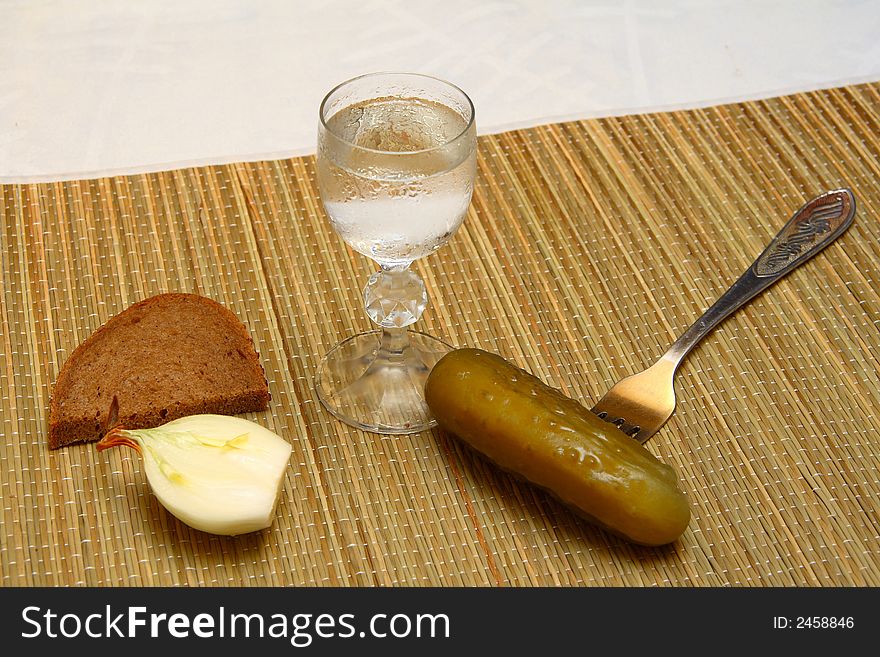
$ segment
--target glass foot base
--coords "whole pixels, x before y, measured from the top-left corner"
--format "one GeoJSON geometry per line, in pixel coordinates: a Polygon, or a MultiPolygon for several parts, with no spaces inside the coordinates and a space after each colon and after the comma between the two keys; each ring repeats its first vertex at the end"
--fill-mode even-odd
{"type": "Polygon", "coordinates": [[[453,348],[440,340],[422,333],[399,330],[399,348],[391,351],[381,348],[382,330],[376,330],[356,335],[339,343],[328,352],[319,365],[315,379],[316,388],[320,400],[330,413],[350,426],[381,434],[411,434],[436,426],[424,399],[424,388],[427,377],[434,364],[453,348]]]}

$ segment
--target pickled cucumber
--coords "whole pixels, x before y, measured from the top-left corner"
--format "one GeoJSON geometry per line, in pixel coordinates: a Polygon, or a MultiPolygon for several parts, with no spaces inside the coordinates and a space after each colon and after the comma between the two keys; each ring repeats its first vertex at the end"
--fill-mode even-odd
{"type": "Polygon", "coordinates": [[[458,349],[444,356],[433,368],[426,383],[426,400],[441,428],[459,437],[498,465],[551,492],[586,518],[635,543],[653,546],[674,542],[684,531],[690,519],[688,500],[678,487],[676,474],[671,467],[662,463],[640,444],[613,425],[600,419],[585,407],[498,356],[478,349],[458,349]]]}

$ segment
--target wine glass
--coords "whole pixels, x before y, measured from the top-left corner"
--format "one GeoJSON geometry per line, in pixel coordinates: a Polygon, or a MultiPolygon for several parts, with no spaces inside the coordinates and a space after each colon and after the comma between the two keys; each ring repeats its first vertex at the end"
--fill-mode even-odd
{"type": "Polygon", "coordinates": [[[317,153],[317,177],[322,200],[333,227],[349,246],[379,263],[380,269],[370,277],[364,289],[365,310],[378,329],[350,337],[333,347],[320,362],[315,381],[319,399],[332,414],[349,425],[383,434],[408,434],[436,425],[424,401],[424,385],[431,368],[451,347],[439,339],[406,328],[418,320],[428,303],[424,282],[409,267],[414,260],[428,255],[446,243],[462,223],[471,199],[476,169],[476,133],[473,103],[463,91],[451,84],[430,76],[407,73],[377,73],[354,78],[332,89],[321,103],[317,153]]]}

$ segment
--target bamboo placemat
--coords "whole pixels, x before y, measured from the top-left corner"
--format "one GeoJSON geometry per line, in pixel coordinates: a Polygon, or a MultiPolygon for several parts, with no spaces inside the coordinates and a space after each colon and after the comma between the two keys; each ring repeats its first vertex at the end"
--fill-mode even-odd
{"type": "Polygon", "coordinates": [[[645,367],[730,284],[803,201],[825,189],[849,185],[859,201],[855,225],[837,243],[733,317],[692,354],[678,375],[679,409],[648,447],[677,470],[694,507],[691,525],[678,544],[662,549],[638,548],[585,524],[548,496],[497,471],[439,430],[406,437],[381,437],[348,429],[321,409],[311,383],[318,358],[341,338],[368,328],[359,292],[374,266],[332,234],[320,204],[311,157],[63,183],[3,186],[0,216],[2,402],[0,580],[7,585],[879,585],[880,452],[880,300],[877,262],[880,258],[880,83],[706,109],[565,123],[480,138],[479,177],[466,223],[445,248],[417,264],[433,300],[419,327],[453,343],[493,349],[588,404],[617,379],[645,367]],[[98,454],[90,444],[49,452],[45,437],[48,398],[60,366],[74,348],[109,317],[148,295],[177,290],[204,294],[227,305],[250,327],[270,382],[271,412],[251,416],[290,440],[294,452],[275,523],[271,530],[230,540],[190,530],[163,511],[149,492],[137,456],[121,449],[98,454]]]}

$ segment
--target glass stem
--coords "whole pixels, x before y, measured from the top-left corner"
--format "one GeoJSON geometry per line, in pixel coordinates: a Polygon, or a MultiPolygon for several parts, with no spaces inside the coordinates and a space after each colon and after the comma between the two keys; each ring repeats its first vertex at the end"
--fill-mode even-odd
{"type": "Polygon", "coordinates": [[[423,282],[419,276],[405,265],[394,267],[383,265],[381,269],[371,276],[364,290],[364,301],[367,314],[382,330],[379,352],[379,361],[391,363],[400,362],[408,358],[409,342],[406,328],[417,321],[427,305],[427,293],[423,282]]]}
{"type": "Polygon", "coordinates": [[[406,358],[405,354],[410,349],[410,343],[408,335],[408,330],[405,328],[393,328],[383,327],[380,340],[378,360],[391,363],[396,363],[403,362],[406,358]]]}
{"type": "MultiPolygon", "coordinates": [[[[396,327],[382,326],[382,334],[380,339],[379,354],[379,360],[392,363],[397,362],[402,362],[405,357],[405,353],[409,348],[408,330],[404,327],[396,327]]],[[[390,267],[383,264],[381,267],[381,275],[393,277],[399,272],[407,271],[409,266],[397,267],[390,267]]]]}

